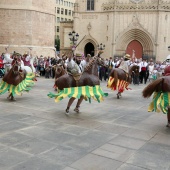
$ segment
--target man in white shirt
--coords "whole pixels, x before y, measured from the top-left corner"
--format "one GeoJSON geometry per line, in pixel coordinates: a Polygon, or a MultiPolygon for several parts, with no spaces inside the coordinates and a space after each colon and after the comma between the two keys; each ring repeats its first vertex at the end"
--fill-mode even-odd
{"type": "Polygon", "coordinates": [[[88,64],[89,64],[89,63],[91,59],[92,58],[90,54],[87,54],[87,58],[86,56],[83,60],[82,58],[81,64],[84,71],[85,66],[88,64]]]}
{"type": "MultiPolygon", "coordinates": [[[[78,75],[84,71],[84,69],[85,63],[83,66],[82,61],[82,54],[78,53],[76,53],[75,57],[73,60],[73,55],[74,54],[70,53],[66,61],[67,69],[67,71],[73,75],[73,77],[77,77],[75,76],[79,77],[81,75],[78,75]]],[[[72,96],[69,100],[66,110],[66,115],[69,115],[69,109],[73,102],[74,102],[75,98],[73,97],[72,96]]],[[[78,113],[79,111],[79,107],[84,98],[85,97],[81,96],[80,99],[79,99],[75,109],[73,110],[78,113]]]]}
{"type": "Polygon", "coordinates": [[[67,71],[73,74],[74,75],[81,73],[84,71],[84,64],[82,64],[82,55],[80,53],[76,53],[75,57],[75,61],[73,58],[72,54],[70,54],[66,62],[67,67],[67,71]]]}
{"type": "Polygon", "coordinates": [[[147,78],[147,70],[148,62],[147,64],[146,59],[143,59],[142,63],[141,61],[141,66],[140,79],[141,85],[143,83],[143,79],[145,84],[146,84],[147,78]]]}
{"type": "Polygon", "coordinates": [[[131,56],[128,54],[127,53],[124,57],[124,60],[122,60],[118,68],[119,68],[123,69],[127,74],[129,72],[129,68],[131,56]]]}

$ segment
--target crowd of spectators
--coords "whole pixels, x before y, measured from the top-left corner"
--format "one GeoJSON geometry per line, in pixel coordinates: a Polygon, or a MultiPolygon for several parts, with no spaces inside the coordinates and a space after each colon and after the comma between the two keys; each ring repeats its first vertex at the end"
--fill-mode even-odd
{"type": "MultiPolygon", "coordinates": [[[[139,74],[137,80],[138,81],[133,81],[134,84],[139,84],[143,83],[146,84],[148,80],[149,81],[155,79],[163,74],[163,71],[165,67],[165,63],[163,61],[163,63],[159,61],[154,61],[152,58],[148,60],[144,59],[138,59],[134,57],[133,56],[129,62],[129,67],[133,66],[134,65],[138,65],[139,67],[139,74]]],[[[66,63],[67,59],[67,55],[63,54],[61,56],[57,55],[55,57],[45,56],[36,56],[33,63],[37,73],[37,75],[42,76],[46,78],[54,78],[55,76],[55,67],[56,63],[60,63],[61,61],[65,63],[66,63]]],[[[101,66],[99,66],[99,78],[101,81],[103,80],[107,81],[109,77],[110,73],[113,68],[118,68],[123,58],[117,58],[119,57],[114,58],[110,57],[111,58],[105,58],[105,65],[107,65],[107,67],[101,66]]],[[[4,56],[4,52],[0,57],[0,77],[4,76],[5,71],[5,67],[10,67],[10,63],[6,62],[4,56]]],[[[26,63],[25,59],[28,55],[29,54],[23,54],[21,58],[26,63]]],[[[82,60],[86,60],[84,56],[82,54],[82,60]]]]}
{"type": "MultiPolygon", "coordinates": [[[[155,61],[151,58],[148,60],[144,58],[142,59],[143,58],[138,59],[134,57],[132,57],[128,64],[129,66],[130,67],[134,65],[140,66],[139,67],[139,72],[137,81],[133,81],[134,84],[142,84],[142,83],[146,84],[148,82],[146,81],[151,81],[159,77],[163,74],[166,64],[165,62],[155,61]]],[[[112,57],[105,59],[105,64],[109,67],[104,67],[100,66],[99,69],[99,77],[101,81],[103,80],[107,81],[109,77],[110,73],[113,68],[118,68],[120,64],[123,59],[124,58],[120,58],[120,60],[117,56],[114,60],[112,57]]]]}

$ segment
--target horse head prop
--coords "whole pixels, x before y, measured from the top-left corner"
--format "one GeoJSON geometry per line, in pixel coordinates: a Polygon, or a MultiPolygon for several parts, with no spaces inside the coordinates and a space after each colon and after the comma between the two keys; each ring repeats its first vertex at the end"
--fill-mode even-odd
{"type": "Polygon", "coordinates": [[[92,74],[98,76],[98,68],[99,64],[101,66],[107,67],[105,63],[104,59],[98,56],[94,56],[87,65],[84,70],[86,72],[90,74],[92,74]]]}
{"type": "Polygon", "coordinates": [[[57,65],[53,66],[53,68],[55,71],[55,82],[53,88],[56,90],[58,90],[58,87],[56,85],[56,81],[57,81],[59,77],[64,76],[62,75],[67,74],[67,71],[65,69],[62,64],[55,64],[57,65]]]}
{"type": "Polygon", "coordinates": [[[62,64],[56,64],[54,68],[55,70],[55,80],[56,80],[60,77],[65,74],[67,74],[67,72],[62,64]]]}
{"type": "Polygon", "coordinates": [[[8,73],[6,74],[5,75],[3,79],[3,81],[7,82],[9,84],[13,84],[11,85],[17,86],[24,78],[25,80],[26,74],[25,70],[21,70],[21,64],[20,62],[16,60],[13,64],[12,67],[8,73]]]}
{"type": "Polygon", "coordinates": [[[107,87],[113,89],[111,90],[116,90],[118,91],[117,95],[117,99],[119,99],[121,97],[121,93],[126,89],[128,90],[129,89],[128,86],[132,81],[132,75],[133,73],[138,74],[139,70],[139,66],[135,65],[134,65],[129,68],[129,72],[128,73],[123,70],[124,69],[117,68],[113,68],[110,74],[109,81],[108,79],[107,87]]]}

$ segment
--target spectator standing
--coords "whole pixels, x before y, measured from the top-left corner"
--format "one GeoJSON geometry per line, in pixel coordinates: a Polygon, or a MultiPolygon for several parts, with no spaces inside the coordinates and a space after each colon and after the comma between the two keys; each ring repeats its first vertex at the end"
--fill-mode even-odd
{"type": "Polygon", "coordinates": [[[44,71],[45,73],[44,68],[45,70],[44,65],[44,60],[42,55],[41,58],[39,60],[39,65],[40,71],[39,69],[40,73],[40,76],[44,76],[44,71]]]}
{"type": "Polygon", "coordinates": [[[141,67],[140,78],[140,83],[142,84],[144,80],[145,85],[147,80],[147,79],[146,75],[147,77],[146,73],[147,75],[147,65],[148,65],[146,61],[146,59],[143,59],[141,63],[141,67]]]}
{"type": "Polygon", "coordinates": [[[151,61],[148,65],[149,77],[148,76],[149,80],[150,81],[154,79],[154,63],[152,62],[151,61]]]}
{"type": "Polygon", "coordinates": [[[114,64],[114,62],[112,58],[113,57],[110,57],[108,63],[108,76],[109,78],[110,73],[113,68],[114,64]]]}

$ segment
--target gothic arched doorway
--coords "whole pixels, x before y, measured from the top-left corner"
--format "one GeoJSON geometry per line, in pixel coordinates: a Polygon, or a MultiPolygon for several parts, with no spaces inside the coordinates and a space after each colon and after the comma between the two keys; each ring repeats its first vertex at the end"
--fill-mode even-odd
{"type": "Polygon", "coordinates": [[[132,57],[133,53],[133,49],[135,52],[135,57],[139,59],[140,58],[142,58],[143,52],[143,48],[140,42],[136,40],[134,40],[130,42],[127,47],[126,52],[126,53],[131,55],[132,57]]]}
{"type": "Polygon", "coordinates": [[[84,55],[87,56],[87,54],[91,54],[89,55],[94,56],[94,45],[93,44],[89,42],[89,43],[86,44],[84,50],[84,55]]]}

